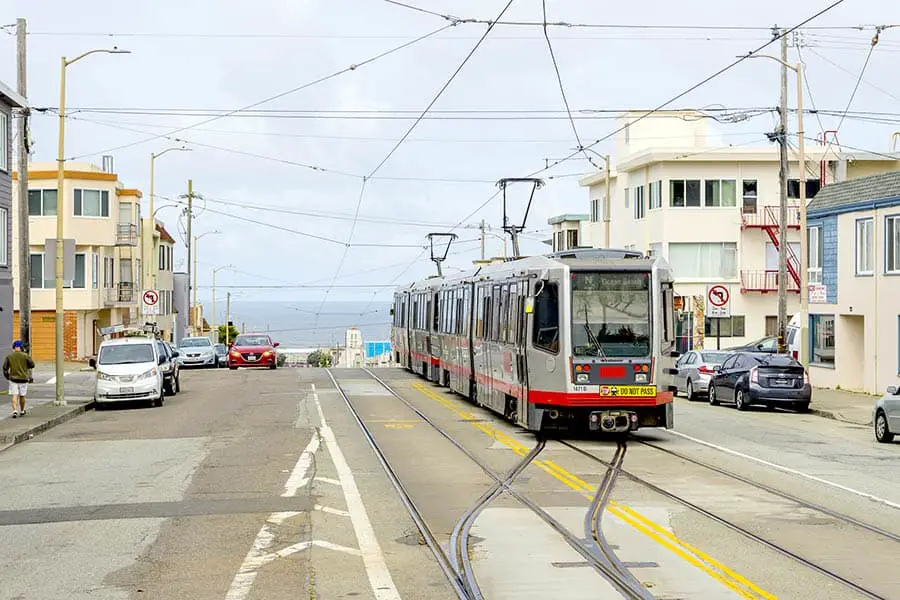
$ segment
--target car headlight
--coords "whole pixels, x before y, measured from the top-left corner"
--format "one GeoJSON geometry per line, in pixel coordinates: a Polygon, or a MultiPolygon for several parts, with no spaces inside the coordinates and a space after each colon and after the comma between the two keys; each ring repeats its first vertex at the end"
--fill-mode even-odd
{"type": "Polygon", "coordinates": [[[115,377],[112,375],[99,371],[97,371],[97,379],[99,380],[110,381],[114,381],[115,377]]]}
{"type": "Polygon", "coordinates": [[[589,374],[585,373],[580,373],[576,374],[576,383],[585,383],[589,382],[590,377],[589,374]]]}
{"type": "Polygon", "coordinates": [[[635,374],[635,382],[638,383],[647,383],[648,379],[648,375],[645,373],[639,373],[635,374]]]}
{"type": "Polygon", "coordinates": [[[272,354],[272,352],[268,350],[267,350],[263,352],[263,356],[271,356],[272,354]]]}
{"type": "Polygon", "coordinates": [[[155,377],[159,374],[156,368],[153,368],[141,374],[138,378],[139,379],[143,379],[155,377]]]}

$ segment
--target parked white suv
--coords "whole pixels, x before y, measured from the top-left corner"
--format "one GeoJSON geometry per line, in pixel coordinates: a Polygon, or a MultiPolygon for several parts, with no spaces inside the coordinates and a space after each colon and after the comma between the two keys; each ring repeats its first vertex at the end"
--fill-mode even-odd
{"type": "Polygon", "coordinates": [[[97,372],[95,395],[95,400],[98,404],[127,401],[148,401],[151,406],[161,406],[164,400],[163,391],[164,375],[158,366],[167,359],[160,355],[154,337],[135,336],[104,341],[100,346],[97,359],[91,359],[90,364],[97,372]]]}

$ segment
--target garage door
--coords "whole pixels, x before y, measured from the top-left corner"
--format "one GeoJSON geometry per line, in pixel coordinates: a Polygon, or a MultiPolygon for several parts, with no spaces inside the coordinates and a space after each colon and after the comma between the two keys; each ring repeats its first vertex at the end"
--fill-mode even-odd
{"type": "MultiPolygon", "coordinates": [[[[51,361],[55,359],[55,311],[33,311],[31,315],[32,317],[32,350],[31,355],[34,360],[49,360],[51,361]]],[[[19,330],[19,313],[14,314],[13,333],[13,338],[18,340],[19,330]]]]}

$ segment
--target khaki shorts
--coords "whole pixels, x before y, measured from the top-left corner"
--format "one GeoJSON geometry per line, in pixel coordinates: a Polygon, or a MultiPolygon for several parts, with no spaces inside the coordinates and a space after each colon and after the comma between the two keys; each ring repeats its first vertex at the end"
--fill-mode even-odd
{"type": "Polygon", "coordinates": [[[9,388],[8,392],[10,396],[23,396],[23,397],[27,395],[27,383],[20,383],[9,381],[9,388]]]}

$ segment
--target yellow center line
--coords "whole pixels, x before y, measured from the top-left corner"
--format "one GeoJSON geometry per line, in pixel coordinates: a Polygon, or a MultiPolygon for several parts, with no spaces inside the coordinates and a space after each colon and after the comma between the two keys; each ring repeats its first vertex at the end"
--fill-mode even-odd
{"type": "MultiPolygon", "coordinates": [[[[777,600],[776,596],[764,590],[741,575],[695,547],[679,538],[672,532],[631,508],[617,501],[610,501],[606,510],[622,521],[734,591],[744,598],[755,600],[761,598],[767,600],[777,600]]],[[[459,403],[437,393],[420,383],[412,383],[414,388],[428,398],[435,401],[491,438],[502,443],[520,456],[526,455],[531,449],[487,423],[477,421],[478,417],[472,413],[464,410],[459,403]]],[[[590,500],[596,491],[595,487],[548,459],[534,462],[533,464],[568,487],[590,500]]]]}

